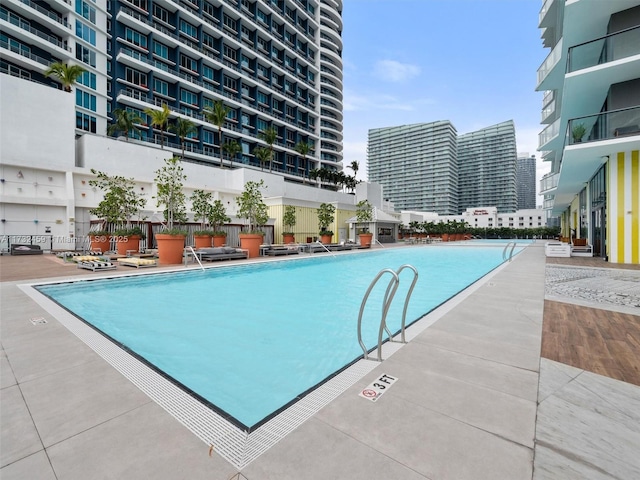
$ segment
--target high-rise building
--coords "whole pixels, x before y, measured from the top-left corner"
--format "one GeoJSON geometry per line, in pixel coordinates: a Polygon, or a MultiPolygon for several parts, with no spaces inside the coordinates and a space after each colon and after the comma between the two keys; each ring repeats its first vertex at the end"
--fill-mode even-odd
{"type": "Polygon", "coordinates": [[[459,199],[459,212],[478,206],[496,206],[499,212],[514,212],[517,208],[516,177],[516,162],[517,156],[515,130],[513,121],[509,120],[483,129],[458,136],[459,199]]]}
{"type": "Polygon", "coordinates": [[[640,263],[640,159],[640,0],[599,1],[581,0],[544,1],[538,20],[544,46],[550,49],[550,53],[538,70],[537,90],[544,92],[542,116],[544,128],[538,137],[542,160],[551,163],[551,172],[541,180],[541,192],[545,195],[544,206],[552,217],[559,217],[563,236],[586,238],[594,253],[616,263],[640,263]]]}
{"type": "Polygon", "coordinates": [[[526,154],[517,158],[516,173],[516,184],[518,204],[518,210],[527,209],[536,209],[536,160],[535,155],[530,155],[526,154]]]}
{"type": "Polygon", "coordinates": [[[368,180],[383,185],[385,197],[390,199],[398,210],[418,210],[434,212],[444,215],[458,214],[458,176],[456,134],[455,127],[448,121],[433,122],[368,130],[368,180]]]}
{"type": "Polygon", "coordinates": [[[214,165],[234,163],[260,169],[261,163],[254,153],[255,147],[268,146],[260,133],[272,127],[278,133],[273,147],[272,169],[289,180],[300,182],[315,168],[342,169],[342,1],[297,0],[241,1],[205,0],[71,0],[34,1],[4,0],[0,9],[0,62],[1,72],[39,82],[57,85],[53,79],[42,75],[53,62],[82,65],[86,70],[74,87],[77,107],[77,133],[89,132],[105,135],[117,108],[139,117],[136,127],[129,132],[132,140],[145,143],[164,143],[164,148],[180,153],[184,142],[187,160],[214,165]],[[169,124],[180,118],[190,120],[195,128],[182,139],[173,131],[152,124],[145,110],[159,110],[165,104],[171,112],[169,124]],[[202,114],[218,100],[230,110],[220,130],[202,114]],[[240,151],[234,155],[225,153],[221,146],[234,141],[238,143],[240,151]],[[311,145],[311,151],[302,155],[294,148],[300,143],[311,145]]]}

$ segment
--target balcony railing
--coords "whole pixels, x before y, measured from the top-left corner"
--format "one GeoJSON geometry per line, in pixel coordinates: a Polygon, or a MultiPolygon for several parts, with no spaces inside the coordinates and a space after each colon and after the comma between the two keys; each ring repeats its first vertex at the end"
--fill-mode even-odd
{"type": "Polygon", "coordinates": [[[557,64],[560,60],[562,56],[563,42],[562,37],[539,68],[537,74],[538,85],[540,85],[543,81],[557,64]]]}
{"type": "Polygon", "coordinates": [[[551,173],[544,176],[540,181],[540,192],[543,193],[556,188],[558,184],[559,174],[557,173],[551,173]]]}
{"type": "Polygon", "coordinates": [[[640,107],[628,108],[599,113],[594,115],[572,119],[568,122],[567,135],[567,144],[572,145],[585,142],[601,141],[606,140],[629,136],[640,136],[640,107]]]}
{"type": "Polygon", "coordinates": [[[555,137],[559,135],[560,119],[558,119],[543,130],[539,135],[539,147],[543,147],[547,143],[555,137]]]}
{"type": "Polygon", "coordinates": [[[640,26],[637,26],[569,48],[567,66],[568,73],[640,54],[640,26]]]}

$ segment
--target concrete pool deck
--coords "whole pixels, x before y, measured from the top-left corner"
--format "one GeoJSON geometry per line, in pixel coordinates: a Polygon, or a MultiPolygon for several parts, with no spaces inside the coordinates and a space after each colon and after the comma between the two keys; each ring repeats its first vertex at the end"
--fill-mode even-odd
{"type": "MultiPolygon", "coordinates": [[[[440,319],[240,472],[246,479],[476,479],[640,478],[640,462],[637,451],[640,440],[640,387],[540,357],[545,305],[545,262],[543,242],[532,246],[448,308],[440,319]],[[357,395],[383,372],[399,379],[375,404],[357,395]]],[[[147,479],[228,479],[238,471],[145,395],[20,290],[17,285],[45,277],[49,280],[77,275],[100,276],[41,257],[0,257],[2,315],[0,329],[2,345],[0,477],[8,479],[147,479]],[[44,317],[46,324],[33,325],[30,319],[44,317]]],[[[608,302],[590,303],[583,283],[579,305],[607,309],[608,302]]],[[[634,320],[640,312],[632,303],[623,314],[634,320]]],[[[623,269],[633,286],[639,271],[623,269]]],[[[640,291],[625,293],[640,298],[640,291]]]]}

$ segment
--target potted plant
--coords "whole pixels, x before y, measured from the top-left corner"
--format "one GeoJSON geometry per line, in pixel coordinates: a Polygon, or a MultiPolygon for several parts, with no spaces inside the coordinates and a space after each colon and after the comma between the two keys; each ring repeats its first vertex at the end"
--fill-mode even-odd
{"type": "MultiPolygon", "coordinates": [[[[135,191],[135,179],[119,176],[111,176],[91,168],[91,172],[98,177],[89,181],[89,185],[99,188],[104,192],[104,197],[97,207],[90,210],[90,213],[96,215],[105,221],[116,225],[116,229],[110,240],[115,240],[118,254],[125,255],[129,252],[138,252],[140,240],[144,235],[139,226],[131,227],[131,217],[136,214],[144,207],[145,203],[143,196],[135,191]]],[[[96,247],[92,241],[92,250],[100,248],[103,252],[109,249],[109,246],[96,247]]],[[[109,242],[109,232],[99,232],[101,237],[106,237],[109,242]]],[[[95,236],[96,232],[92,232],[92,236],[95,236]]]]}
{"type": "Polygon", "coordinates": [[[230,220],[226,213],[226,209],[222,201],[217,198],[210,207],[208,220],[212,228],[213,244],[214,247],[218,247],[224,245],[226,242],[226,232],[220,229],[224,224],[229,222],[230,220]]]}
{"type": "Polygon", "coordinates": [[[572,135],[574,143],[581,143],[586,131],[584,124],[580,123],[581,124],[576,124],[572,129],[572,135]]]}
{"type": "Polygon", "coordinates": [[[259,257],[260,247],[263,241],[264,232],[258,230],[258,227],[266,223],[268,219],[267,207],[263,200],[262,194],[260,190],[264,185],[264,180],[258,182],[250,181],[246,182],[244,190],[240,196],[235,199],[238,205],[238,217],[247,219],[248,223],[248,231],[239,234],[241,247],[249,252],[248,258],[259,257]]]}
{"type": "Polygon", "coordinates": [[[373,219],[373,208],[369,201],[365,199],[357,203],[356,208],[356,216],[357,224],[364,224],[364,226],[359,234],[360,242],[361,246],[370,249],[373,235],[369,230],[369,224],[373,219]]]}
{"type": "Polygon", "coordinates": [[[325,244],[330,244],[332,241],[333,231],[328,230],[329,225],[333,223],[336,208],[334,205],[326,203],[322,203],[317,210],[319,225],[319,234],[321,238],[321,242],[325,244]]]}
{"type": "Polygon", "coordinates": [[[196,189],[190,198],[192,203],[192,210],[194,214],[194,221],[201,221],[201,229],[194,231],[194,241],[196,249],[211,247],[213,231],[207,228],[210,211],[212,207],[211,201],[213,196],[211,192],[206,192],[200,189],[196,189]]]}
{"type": "Polygon", "coordinates": [[[187,219],[186,212],[186,197],[183,191],[183,183],[186,179],[178,156],[165,160],[165,165],[156,171],[155,181],[157,186],[156,202],[158,207],[164,207],[165,227],[163,231],[155,235],[157,243],[159,260],[159,264],[178,264],[182,263],[186,233],[175,225],[185,223],[187,219]]]}
{"type": "Polygon", "coordinates": [[[295,237],[293,232],[293,228],[296,224],[297,221],[296,216],[296,210],[295,206],[287,205],[284,210],[284,213],[282,221],[286,231],[283,232],[283,243],[287,244],[295,242],[295,237]]]}

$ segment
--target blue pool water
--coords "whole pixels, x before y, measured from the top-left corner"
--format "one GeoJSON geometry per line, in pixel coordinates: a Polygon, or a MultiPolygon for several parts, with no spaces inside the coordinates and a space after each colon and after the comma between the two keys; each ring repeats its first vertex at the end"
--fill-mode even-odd
{"type": "MultiPolygon", "coordinates": [[[[356,325],[362,298],[374,277],[383,268],[397,269],[405,263],[415,266],[420,274],[407,312],[407,323],[417,320],[502,263],[502,248],[495,246],[460,247],[438,246],[437,248],[411,247],[373,251],[356,255],[319,255],[287,261],[239,265],[220,268],[64,283],[36,287],[43,293],[156,368],[246,429],[254,428],[272,415],[361,356],[363,352],[357,341],[356,325]]],[[[368,349],[376,347],[382,300],[388,281],[381,281],[371,294],[363,319],[363,338],[368,349]]],[[[391,332],[399,331],[404,299],[413,277],[407,268],[400,276],[400,285],[387,320],[391,332]]]]}

